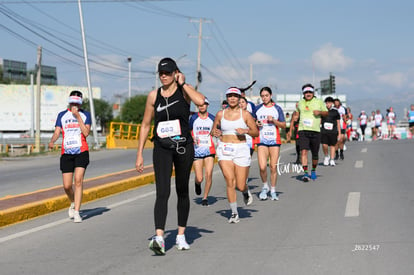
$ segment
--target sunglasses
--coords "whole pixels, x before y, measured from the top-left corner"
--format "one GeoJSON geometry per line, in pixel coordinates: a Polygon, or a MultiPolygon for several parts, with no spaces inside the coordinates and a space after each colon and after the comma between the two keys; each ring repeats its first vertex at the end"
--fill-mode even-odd
{"type": "Polygon", "coordinates": [[[159,74],[161,77],[162,75],[171,76],[172,74],[172,72],[160,71],[159,74]]]}
{"type": "Polygon", "coordinates": [[[313,92],[309,91],[305,91],[304,94],[308,94],[309,93],[313,94],[313,92]]]}

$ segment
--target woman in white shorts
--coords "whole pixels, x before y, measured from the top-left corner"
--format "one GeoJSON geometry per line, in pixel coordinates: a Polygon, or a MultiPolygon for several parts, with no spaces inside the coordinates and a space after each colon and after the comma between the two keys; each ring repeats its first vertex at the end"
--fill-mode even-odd
{"type": "Polygon", "coordinates": [[[246,142],[246,134],[256,138],[259,133],[252,115],[246,110],[242,110],[239,106],[239,100],[241,96],[241,91],[237,88],[229,88],[226,92],[226,99],[228,103],[228,107],[219,111],[216,115],[212,130],[212,136],[220,137],[220,141],[216,151],[221,169],[227,185],[227,195],[232,213],[228,223],[239,223],[239,217],[237,207],[237,200],[236,187],[244,194],[244,201],[246,205],[251,204],[253,198],[247,187],[246,182],[248,176],[251,159],[250,153],[250,149],[246,142]]]}

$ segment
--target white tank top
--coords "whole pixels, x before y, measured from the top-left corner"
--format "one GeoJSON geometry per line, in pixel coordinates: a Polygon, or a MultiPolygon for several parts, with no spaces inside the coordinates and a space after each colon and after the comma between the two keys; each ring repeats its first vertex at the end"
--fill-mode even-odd
{"type": "Polygon", "coordinates": [[[224,118],[224,114],[225,110],[224,108],[223,113],[221,120],[221,127],[222,135],[238,135],[235,129],[240,128],[247,129],[245,128],[249,128],[243,119],[242,114],[242,109],[240,109],[240,118],[236,120],[232,121],[233,120],[227,120],[224,118]]]}

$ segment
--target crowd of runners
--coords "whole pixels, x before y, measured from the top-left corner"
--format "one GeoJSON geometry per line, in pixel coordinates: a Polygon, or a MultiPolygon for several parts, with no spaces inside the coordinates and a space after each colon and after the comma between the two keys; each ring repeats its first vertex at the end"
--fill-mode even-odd
{"type": "MultiPolygon", "coordinates": [[[[165,255],[164,231],[167,217],[173,167],[175,172],[175,188],[177,195],[177,214],[178,224],[176,246],[178,250],[188,250],[190,247],[185,238],[185,231],[190,210],[189,189],[189,181],[192,167],[195,173],[194,187],[196,195],[201,197],[201,206],[205,207],[209,206],[209,194],[213,185],[212,176],[216,156],[226,184],[226,190],[230,211],[228,222],[234,224],[240,221],[237,202],[237,191],[241,191],[245,206],[251,205],[254,199],[248,185],[248,179],[252,156],[256,151],[262,190],[258,194],[258,200],[279,201],[277,189],[278,167],[283,132],[287,142],[295,141],[296,153],[296,163],[304,173],[298,178],[304,182],[315,181],[318,177],[316,170],[319,163],[320,146],[322,143],[323,166],[335,166],[337,160],[345,160],[346,140],[365,140],[365,131],[367,127],[371,128],[373,140],[383,137],[395,137],[396,115],[391,106],[384,117],[378,109],[369,116],[362,110],[358,118],[361,136],[356,138],[356,130],[352,127],[353,116],[350,109],[342,105],[339,99],[328,96],[323,101],[315,96],[315,89],[310,83],[302,86],[303,98],[297,102],[295,111],[291,114],[286,113],[273,99],[273,93],[271,87],[261,87],[259,94],[262,102],[257,106],[245,97],[245,93],[255,82],[246,88],[230,87],[225,92],[226,100],[222,102],[222,108],[215,115],[208,112],[209,100],[201,93],[185,82],[185,76],[178,68],[174,60],[170,58],[163,58],[158,65],[158,70],[161,87],[152,91],[148,95],[140,131],[135,167],[138,172],[142,174],[144,168],[143,151],[150,130],[153,123],[153,165],[156,185],[156,197],[154,209],[155,236],[150,240],[149,248],[159,255],[165,255]],[[198,112],[191,115],[190,108],[191,101],[197,106],[198,112]],[[385,118],[388,129],[382,129],[382,123],[385,118]]],[[[82,218],[79,212],[81,206],[84,174],[89,162],[89,150],[85,139],[89,134],[91,123],[91,114],[81,108],[83,93],[73,90],[68,99],[69,107],[58,115],[54,133],[48,146],[52,148],[62,132],[63,139],[60,163],[64,189],[71,203],[68,214],[75,223],[82,223],[82,218]]],[[[414,104],[408,113],[410,131],[414,134],[414,104]]]]}

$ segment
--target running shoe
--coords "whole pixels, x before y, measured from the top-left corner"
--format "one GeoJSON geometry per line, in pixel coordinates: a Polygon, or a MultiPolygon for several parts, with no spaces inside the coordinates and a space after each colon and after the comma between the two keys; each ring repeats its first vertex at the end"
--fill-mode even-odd
{"type": "Polygon", "coordinates": [[[308,182],[310,179],[309,175],[307,174],[309,173],[305,173],[302,177],[302,181],[304,182],[308,182]]]}
{"type": "Polygon", "coordinates": [[[208,201],[207,199],[203,199],[201,202],[201,205],[206,207],[209,206],[208,201]]]}
{"type": "Polygon", "coordinates": [[[81,223],[82,221],[82,217],[80,215],[79,211],[74,211],[74,215],[73,218],[75,223],[81,223]]]}
{"type": "Polygon", "coordinates": [[[317,178],[316,171],[311,171],[311,178],[312,180],[316,180],[317,178]]]}
{"type": "Polygon", "coordinates": [[[245,193],[243,193],[244,198],[244,202],[246,206],[251,205],[253,201],[253,197],[250,191],[251,190],[247,190],[247,192],[245,193]]]}
{"type": "Polygon", "coordinates": [[[268,192],[269,192],[268,188],[264,187],[263,186],[262,190],[259,195],[259,199],[262,200],[267,200],[268,196],[268,192]]]}
{"type": "Polygon", "coordinates": [[[68,215],[70,219],[73,219],[74,217],[74,210],[75,212],[74,207],[70,206],[72,207],[69,207],[68,211],[68,215]]]}
{"type": "Polygon", "coordinates": [[[177,235],[176,242],[176,248],[179,250],[189,250],[190,248],[189,244],[187,243],[184,235],[177,235]]]}
{"type": "Polygon", "coordinates": [[[195,191],[196,195],[201,195],[202,190],[201,189],[201,183],[196,183],[195,181],[195,191]]]}
{"type": "Polygon", "coordinates": [[[340,153],[340,159],[343,160],[344,160],[344,155],[342,150],[340,153]]]}
{"type": "Polygon", "coordinates": [[[329,159],[330,159],[327,155],[326,157],[325,155],[323,164],[326,166],[330,165],[329,164],[329,159]]]}
{"type": "Polygon", "coordinates": [[[271,200],[276,201],[280,200],[279,199],[276,192],[271,192],[271,200]]]}
{"type": "Polygon", "coordinates": [[[232,213],[232,214],[228,221],[230,223],[237,223],[241,220],[239,220],[239,215],[235,213],[232,213]]]}
{"type": "Polygon", "coordinates": [[[330,167],[331,166],[335,166],[336,164],[334,160],[332,158],[329,162],[330,167]]]}
{"type": "Polygon", "coordinates": [[[149,244],[149,248],[157,255],[165,255],[165,243],[163,237],[153,237],[149,244]]]}

